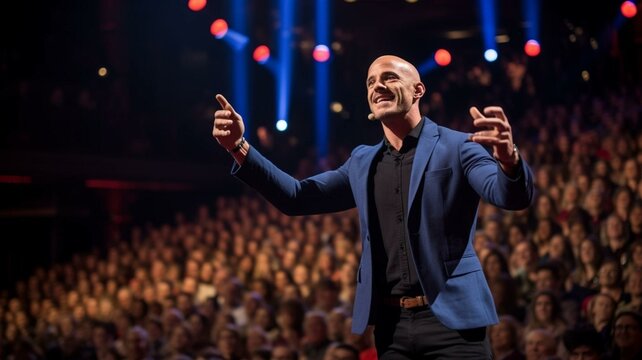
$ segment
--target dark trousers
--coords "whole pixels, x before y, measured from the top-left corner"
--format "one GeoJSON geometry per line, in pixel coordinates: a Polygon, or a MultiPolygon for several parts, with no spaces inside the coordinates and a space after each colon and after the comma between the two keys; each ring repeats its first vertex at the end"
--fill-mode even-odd
{"type": "Polygon", "coordinates": [[[453,330],[446,327],[436,318],[429,307],[409,309],[386,307],[377,321],[374,332],[376,346],[379,359],[385,360],[402,359],[492,359],[492,353],[486,334],[486,327],[482,328],[463,330],[453,330]]]}

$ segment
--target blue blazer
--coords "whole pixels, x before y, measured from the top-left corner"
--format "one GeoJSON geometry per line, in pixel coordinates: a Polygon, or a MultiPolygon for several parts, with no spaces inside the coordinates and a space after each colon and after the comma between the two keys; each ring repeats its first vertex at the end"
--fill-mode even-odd
{"type": "MultiPolygon", "coordinates": [[[[518,175],[512,178],[505,175],[496,161],[484,147],[468,139],[470,135],[440,126],[426,118],[419,138],[411,172],[408,207],[408,230],[411,242],[411,252],[415,260],[421,285],[435,315],[444,325],[452,329],[466,329],[487,326],[498,321],[494,303],[473,245],[478,206],[480,198],[503,209],[516,210],[525,208],[531,204],[534,190],[532,174],[525,161],[521,160],[518,175]]],[[[234,165],[231,173],[260,192],[264,197],[283,212],[290,215],[300,215],[342,211],[356,206],[359,214],[363,249],[357,276],[357,284],[353,313],[352,332],[362,334],[371,319],[373,286],[368,201],[368,177],[374,157],[381,147],[381,143],[373,146],[362,145],[355,148],[347,161],[336,170],[328,171],[300,181],[284,173],[251,147],[242,166],[234,165]]]]}

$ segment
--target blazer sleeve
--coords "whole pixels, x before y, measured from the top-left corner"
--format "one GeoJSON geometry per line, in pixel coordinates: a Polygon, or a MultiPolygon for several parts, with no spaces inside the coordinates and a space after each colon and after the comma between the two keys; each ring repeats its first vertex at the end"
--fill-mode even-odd
{"type": "Polygon", "coordinates": [[[335,212],[349,209],[356,206],[350,185],[348,171],[352,157],[345,162],[342,166],[335,170],[329,171],[301,180],[296,179],[281,170],[251,146],[242,167],[235,162],[232,169],[232,174],[245,183],[256,190],[267,200],[284,213],[288,215],[304,215],[335,212]]]}
{"type": "Polygon", "coordinates": [[[499,164],[488,152],[485,148],[478,144],[469,140],[467,140],[460,144],[460,161],[469,183],[483,200],[503,209],[510,210],[520,210],[530,206],[533,200],[534,186],[532,173],[526,162],[522,159],[520,159],[518,172],[514,177],[510,177],[503,172],[499,164]]]}

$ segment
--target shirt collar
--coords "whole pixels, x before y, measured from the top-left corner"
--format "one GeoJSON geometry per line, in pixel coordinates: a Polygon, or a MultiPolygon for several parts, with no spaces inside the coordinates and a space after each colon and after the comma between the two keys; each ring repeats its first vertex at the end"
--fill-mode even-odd
{"type": "MultiPolygon", "coordinates": [[[[405,136],[403,141],[403,145],[399,152],[406,152],[408,149],[416,147],[419,138],[425,122],[423,116],[419,123],[405,136]]],[[[383,143],[384,145],[384,149],[391,151],[395,150],[391,145],[387,138],[384,136],[383,143]]]]}

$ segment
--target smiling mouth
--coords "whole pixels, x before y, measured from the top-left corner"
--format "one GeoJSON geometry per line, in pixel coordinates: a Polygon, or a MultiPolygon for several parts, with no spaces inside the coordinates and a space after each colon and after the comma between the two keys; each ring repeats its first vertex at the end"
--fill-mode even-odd
{"type": "Polygon", "coordinates": [[[379,97],[374,99],[374,104],[378,104],[382,102],[388,101],[392,101],[394,99],[391,97],[379,97]]]}

